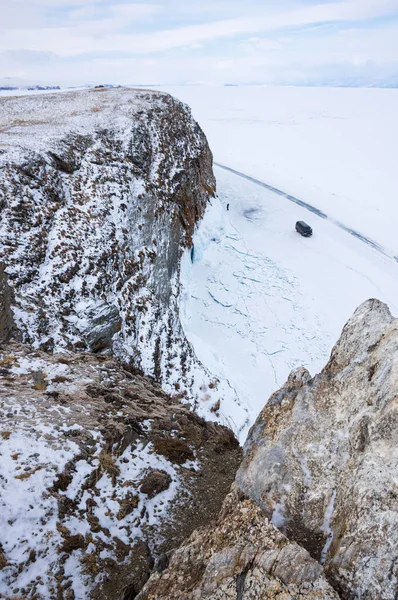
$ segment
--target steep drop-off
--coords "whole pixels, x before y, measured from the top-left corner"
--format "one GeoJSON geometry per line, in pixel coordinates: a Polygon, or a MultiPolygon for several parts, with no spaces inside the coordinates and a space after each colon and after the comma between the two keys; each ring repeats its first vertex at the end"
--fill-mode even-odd
{"type": "Polygon", "coordinates": [[[219,399],[216,381],[211,381],[194,357],[181,328],[178,312],[180,258],[184,249],[190,247],[193,231],[215,190],[211,153],[204,135],[187,107],[167,94],[152,91],[102,88],[88,91],[18,98],[2,98],[0,103],[0,260],[6,270],[16,330],[20,332],[23,341],[50,352],[85,350],[93,352],[108,351],[152,376],[170,391],[186,394],[196,402],[210,400],[209,407],[219,399]]]}
{"type": "Polygon", "coordinates": [[[264,512],[288,537],[297,541],[325,566],[327,577],[344,598],[393,600],[397,597],[398,575],[398,425],[398,320],[392,317],[386,305],[377,300],[369,300],[358,309],[345,327],[328,363],[321,373],[313,378],[303,369],[292,373],[287,383],[273,395],[252,429],[244,448],[245,456],[236,478],[239,488],[262,508],[264,512]]]}
{"type": "Polygon", "coordinates": [[[0,100],[0,597],[70,600],[134,598],[155,566],[167,559],[167,552],[209,518],[215,517],[232,483],[242,452],[231,430],[203,420],[190,409],[193,405],[217,420],[223,396],[223,385],[204,370],[184,336],[179,319],[180,261],[183,252],[191,247],[194,229],[215,192],[211,153],[205,137],[186,106],[164,93],[123,89],[103,89],[0,100]]]}

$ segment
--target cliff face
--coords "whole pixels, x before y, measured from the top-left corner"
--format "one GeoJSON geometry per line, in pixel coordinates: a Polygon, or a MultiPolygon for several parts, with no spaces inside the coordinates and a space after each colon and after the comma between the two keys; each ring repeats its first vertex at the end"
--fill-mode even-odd
{"type": "Polygon", "coordinates": [[[211,154],[204,136],[187,107],[165,94],[147,91],[97,89],[72,93],[0,99],[0,597],[76,599],[133,599],[147,579],[155,563],[165,561],[166,553],[210,517],[215,517],[232,482],[242,454],[232,431],[199,418],[182,400],[207,403],[207,412],[218,413],[223,386],[203,369],[186,340],[179,321],[180,259],[184,250],[191,247],[193,232],[215,190],[211,154]]]}
{"type": "Polygon", "coordinates": [[[398,321],[392,317],[387,307],[377,300],[370,300],[361,306],[347,324],[324,370],[313,379],[302,369],[293,373],[284,387],[273,395],[253,427],[244,448],[245,456],[236,478],[239,488],[261,507],[265,515],[291,539],[296,540],[324,565],[326,575],[343,598],[359,598],[392,600],[397,597],[398,573],[397,569],[398,553],[398,401],[398,321]]]}
{"type": "Polygon", "coordinates": [[[11,337],[14,327],[14,323],[11,305],[13,300],[12,296],[12,292],[8,284],[8,278],[3,264],[0,263],[0,343],[7,341],[11,337]]]}
{"type": "Polygon", "coordinates": [[[6,268],[15,324],[24,341],[46,351],[108,350],[121,359],[130,361],[165,385],[189,388],[191,367],[195,360],[182,332],[178,316],[179,262],[183,249],[190,246],[193,231],[215,189],[211,154],[202,131],[192,118],[188,108],[167,94],[145,91],[99,89],[62,94],[2,99],[0,103],[0,260],[6,268]]]}

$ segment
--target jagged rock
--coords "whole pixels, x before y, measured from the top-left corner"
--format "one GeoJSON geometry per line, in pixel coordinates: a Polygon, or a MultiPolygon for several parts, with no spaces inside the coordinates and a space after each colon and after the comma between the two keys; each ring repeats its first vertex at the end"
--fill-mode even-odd
{"type": "Polygon", "coordinates": [[[251,430],[244,448],[245,457],[236,478],[239,488],[262,508],[267,517],[291,539],[295,540],[308,550],[313,557],[325,564],[325,573],[342,598],[382,600],[397,599],[398,574],[398,321],[392,317],[386,305],[376,300],[369,300],[360,307],[346,325],[327,365],[321,373],[312,379],[305,370],[293,373],[286,384],[272,396],[251,430]]]}
{"type": "Polygon", "coordinates": [[[130,372],[113,358],[91,353],[49,354],[15,342],[3,344],[0,357],[0,597],[9,597],[15,588],[23,598],[65,598],[73,593],[75,600],[118,600],[123,592],[125,598],[134,597],[148,577],[154,561],[166,554],[195,529],[217,514],[233,480],[241,458],[241,450],[238,444],[219,445],[230,433],[222,426],[207,422],[185,408],[180,401],[167,395],[149,378],[130,372]],[[181,443],[185,452],[183,461],[155,450],[158,439],[181,443]]]}
{"type": "Polygon", "coordinates": [[[168,567],[161,572],[154,573],[138,596],[136,600],[294,600],[337,600],[338,596],[326,581],[321,565],[311,558],[308,552],[282,535],[264,516],[261,510],[250,500],[241,497],[235,488],[226,499],[217,522],[197,531],[171,556],[168,567]]]}
{"type": "MultiPolygon", "coordinates": [[[[0,126],[2,141],[0,160],[0,260],[5,266],[11,291],[15,325],[26,342],[46,351],[110,351],[154,377],[171,391],[178,384],[179,393],[196,397],[208,376],[196,360],[181,328],[178,311],[180,258],[184,248],[191,246],[194,228],[215,191],[211,154],[205,136],[191,115],[189,108],[167,94],[156,91],[102,88],[59,94],[2,99],[0,106],[0,126]],[[195,368],[200,375],[196,387],[192,383],[192,372],[195,368]]],[[[6,316],[0,315],[0,327],[8,334],[10,328],[9,309],[6,316]]],[[[220,397],[216,389],[214,401],[220,397]]]]}
{"type": "Polygon", "coordinates": [[[101,304],[94,310],[88,311],[87,316],[88,324],[80,329],[81,334],[83,339],[86,340],[91,351],[96,352],[112,347],[113,336],[122,329],[122,319],[119,310],[117,306],[104,303],[102,306],[101,304]]]}

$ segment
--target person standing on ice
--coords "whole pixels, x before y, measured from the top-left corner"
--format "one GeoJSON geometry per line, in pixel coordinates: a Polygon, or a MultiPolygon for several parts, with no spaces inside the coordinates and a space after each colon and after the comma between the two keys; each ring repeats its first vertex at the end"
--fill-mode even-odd
{"type": "Polygon", "coordinates": [[[227,203],[227,211],[229,211],[229,203],[227,203]]]}

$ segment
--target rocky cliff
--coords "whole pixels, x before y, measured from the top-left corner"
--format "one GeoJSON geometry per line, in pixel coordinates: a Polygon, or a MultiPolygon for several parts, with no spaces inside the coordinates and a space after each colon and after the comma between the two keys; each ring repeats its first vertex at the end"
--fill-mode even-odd
{"type": "Polygon", "coordinates": [[[191,246],[193,231],[215,189],[211,155],[204,136],[185,106],[163,93],[100,89],[85,92],[0,100],[0,597],[130,600],[279,600],[324,599],[395,600],[398,596],[398,403],[398,324],[385,305],[374,299],[363,304],[348,322],[323,371],[313,378],[304,368],[293,372],[284,386],[272,396],[249,433],[240,467],[241,452],[231,431],[190,413],[187,398],[214,419],[219,417],[223,394],[221,382],[209,378],[184,337],[178,316],[180,257],[191,246]],[[224,501],[236,473],[233,489],[224,501]]]}
{"type": "Polygon", "coordinates": [[[183,333],[179,319],[180,257],[191,248],[193,231],[215,191],[211,154],[204,136],[186,106],[164,93],[105,88],[63,94],[0,99],[0,597],[69,600],[135,598],[153,568],[167,560],[167,553],[198,526],[216,516],[232,483],[242,452],[230,429],[205,421],[189,410],[189,401],[217,420],[223,395],[222,384],[208,374],[196,358],[183,333]]]}
{"type": "Polygon", "coordinates": [[[347,324],[324,370],[313,379],[304,368],[293,372],[284,386],[272,396],[250,431],[244,450],[244,459],[238,471],[232,493],[226,500],[217,522],[212,526],[198,531],[173,555],[167,570],[151,577],[139,596],[140,600],[214,600],[228,598],[232,600],[319,598],[341,598],[345,600],[394,600],[398,593],[398,451],[397,404],[398,382],[398,320],[393,318],[385,305],[376,300],[370,300],[361,306],[347,324]]]}
{"type": "Polygon", "coordinates": [[[253,502],[239,495],[235,488],[226,499],[217,522],[208,527],[194,532],[184,545],[174,553],[166,571],[154,574],[136,600],[301,600],[337,600],[338,596],[326,581],[321,565],[311,558],[308,552],[282,535],[264,516],[259,507],[253,502]]]}
{"type": "Polygon", "coordinates": [[[184,249],[190,247],[194,228],[215,192],[211,153],[205,137],[186,106],[165,93],[102,88],[86,91],[0,100],[0,262],[6,270],[15,328],[24,342],[50,352],[107,351],[152,376],[171,392],[188,395],[198,403],[202,397],[210,399],[209,406],[217,403],[221,392],[196,361],[181,329],[178,312],[180,258],[184,249]]]}
{"type": "Polygon", "coordinates": [[[252,429],[244,448],[245,457],[236,477],[237,484],[289,538],[297,541],[317,560],[324,565],[328,579],[344,598],[378,599],[391,600],[397,598],[398,582],[398,395],[398,321],[392,317],[386,305],[376,300],[370,300],[360,307],[345,327],[328,363],[322,372],[313,378],[303,369],[293,373],[284,387],[273,395],[252,429]]]}
{"type": "Polygon", "coordinates": [[[4,342],[9,340],[14,330],[14,321],[11,306],[13,302],[12,291],[8,284],[8,279],[4,265],[0,263],[0,343],[4,342]]]}

